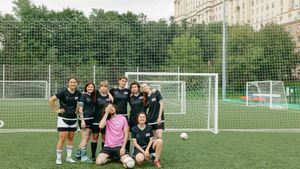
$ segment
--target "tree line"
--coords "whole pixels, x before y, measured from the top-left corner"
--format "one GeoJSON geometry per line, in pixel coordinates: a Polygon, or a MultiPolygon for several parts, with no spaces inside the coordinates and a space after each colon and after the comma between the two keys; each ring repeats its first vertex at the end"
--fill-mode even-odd
{"type": "MultiPolygon", "coordinates": [[[[151,21],[143,14],[134,14],[130,12],[120,14],[114,11],[105,11],[101,9],[93,9],[89,16],[85,16],[82,11],[67,8],[61,11],[53,11],[44,6],[36,6],[28,0],[14,0],[13,14],[0,14],[0,64],[23,65],[55,65],[63,67],[86,66],[97,65],[95,66],[122,72],[126,72],[128,68],[139,67],[146,71],[177,71],[178,66],[181,72],[201,72],[222,73],[222,23],[194,24],[184,21],[180,24],[176,23],[172,17],[168,20],[151,21]]],[[[239,90],[244,87],[247,81],[262,80],[287,80],[292,79],[291,71],[299,62],[299,56],[292,38],[281,25],[271,24],[255,31],[250,25],[232,25],[226,27],[227,84],[234,90],[239,90]]]]}

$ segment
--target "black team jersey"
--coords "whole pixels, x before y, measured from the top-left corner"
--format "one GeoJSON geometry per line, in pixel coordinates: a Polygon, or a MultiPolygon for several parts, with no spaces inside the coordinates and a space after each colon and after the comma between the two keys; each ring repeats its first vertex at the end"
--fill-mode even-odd
{"type": "Polygon", "coordinates": [[[127,116],[127,103],[129,100],[130,90],[125,88],[124,89],[120,89],[116,87],[110,90],[111,95],[114,97],[114,103],[117,107],[118,108],[117,113],[117,114],[121,114],[125,116],[127,116]]]}
{"type": "MultiPolygon", "coordinates": [[[[148,97],[148,109],[149,107],[148,114],[148,124],[154,123],[158,121],[157,120],[159,113],[160,105],[159,101],[163,99],[159,91],[157,90],[156,89],[154,93],[151,93],[150,97],[149,95],[148,97]]],[[[161,120],[164,120],[164,113],[162,113],[161,120]]]]}
{"type": "Polygon", "coordinates": [[[83,93],[79,101],[83,103],[83,115],[84,119],[92,119],[94,118],[94,114],[95,106],[93,102],[92,96],[88,93],[83,93]]]}
{"type": "Polygon", "coordinates": [[[69,119],[73,119],[78,117],[77,116],[75,112],[77,107],[77,103],[81,96],[81,92],[77,90],[75,90],[72,94],[66,87],[66,89],[54,95],[59,99],[60,107],[60,109],[64,109],[66,111],[63,113],[59,113],[58,116],[69,119]]]}
{"type": "Polygon", "coordinates": [[[143,130],[138,127],[139,126],[134,126],[131,130],[131,137],[132,139],[136,139],[138,144],[144,149],[146,148],[149,142],[151,137],[153,137],[153,134],[152,127],[148,125],[145,125],[145,128],[143,130]]]}
{"type": "Polygon", "coordinates": [[[129,100],[129,104],[131,108],[130,113],[130,119],[135,121],[137,119],[135,119],[138,113],[141,112],[145,112],[146,110],[143,105],[143,93],[139,93],[136,97],[136,95],[131,96],[129,100]]]}
{"type": "Polygon", "coordinates": [[[106,103],[111,102],[111,99],[110,101],[108,94],[107,96],[103,96],[101,95],[99,90],[96,90],[96,104],[95,108],[94,121],[95,123],[99,123],[102,118],[102,114],[103,108],[106,103]]]}

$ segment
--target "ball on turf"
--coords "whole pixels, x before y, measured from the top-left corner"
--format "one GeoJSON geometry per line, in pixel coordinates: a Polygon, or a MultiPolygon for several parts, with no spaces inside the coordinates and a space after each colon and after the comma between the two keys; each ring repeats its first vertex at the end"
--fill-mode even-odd
{"type": "Polygon", "coordinates": [[[135,162],[133,158],[129,157],[125,157],[125,159],[123,161],[123,166],[126,168],[134,168],[135,164],[135,162]]]}
{"type": "Polygon", "coordinates": [[[184,133],[184,132],[180,134],[180,136],[183,140],[187,140],[188,138],[188,137],[187,133],[184,133]]]}

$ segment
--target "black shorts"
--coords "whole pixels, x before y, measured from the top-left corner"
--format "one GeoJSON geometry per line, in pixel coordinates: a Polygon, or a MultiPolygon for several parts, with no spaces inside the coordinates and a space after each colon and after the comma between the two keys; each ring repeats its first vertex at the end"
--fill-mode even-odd
{"type": "MultiPolygon", "coordinates": [[[[92,127],[93,119],[87,119],[89,120],[85,120],[86,128],[90,128],[91,130],[92,127]]],[[[82,129],[81,122],[80,118],[78,121],[78,122],[80,129],[82,129]]]]}
{"type": "Polygon", "coordinates": [[[132,128],[137,125],[136,119],[134,119],[130,117],[129,125],[130,129],[129,131],[131,131],[131,127],[132,128]]]}
{"type": "Polygon", "coordinates": [[[148,123],[148,125],[152,127],[153,131],[158,130],[156,129],[160,129],[164,130],[165,129],[164,122],[160,122],[162,123],[159,125],[156,123],[152,124],[154,123],[150,124],[152,123],[148,123]]]}
{"type": "Polygon", "coordinates": [[[119,147],[103,147],[103,148],[100,153],[104,153],[109,155],[109,158],[113,159],[120,160],[120,152],[121,146],[117,146],[119,147]]]}
{"type": "Polygon", "coordinates": [[[93,134],[94,133],[99,133],[100,131],[99,124],[92,124],[91,129],[93,134]]]}
{"type": "MultiPolygon", "coordinates": [[[[133,156],[135,157],[138,153],[142,153],[141,152],[139,149],[135,148],[134,149],[133,156]]],[[[149,149],[149,154],[154,153],[155,152],[153,148],[153,143],[152,143],[150,148],[149,149]]],[[[143,148],[145,151],[147,147],[144,147],[146,148],[143,148]]]]}

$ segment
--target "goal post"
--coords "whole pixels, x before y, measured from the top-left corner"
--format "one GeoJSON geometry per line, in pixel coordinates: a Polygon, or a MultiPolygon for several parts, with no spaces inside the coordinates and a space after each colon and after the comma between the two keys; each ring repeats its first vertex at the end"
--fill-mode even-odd
{"type": "Polygon", "coordinates": [[[180,73],[158,72],[126,72],[125,75],[128,79],[128,86],[132,81],[147,82],[152,87],[159,87],[162,95],[165,107],[164,111],[165,115],[165,126],[167,131],[210,131],[214,133],[219,133],[218,126],[218,74],[212,73],[180,73]]]}
{"type": "Polygon", "coordinates": [[[249,106],[267,106],[272,109],[288,109],[288,105],[284,84],[282,81],[252,81],[246,83],[246,105],[249,106]]]}
{"type": "Polygon", "coordinates": [[[49,94],[48,89],[49,91],[48,82],[46,81],[29,81],[31,80],[26,81],[22,80],[23,81],[11,80],[0,80],[0,90],[2,90],[1,95],[3,96],[0,98],[5,99],[38,99],[42,98],[46,99],[49,98],[49,94]]]}
{"type": "Polygon", "coordinates": [[[152,87],[160,91],[161,93],[164,97],[166,101],[165,108],[171,111],[164,113],[167,114],[185,114],[186,112],[186,98],[185,100],[186,94],[185,81],[145,81],[141,80],[140,83],[146,83],[150,85],[152,87]]]}

